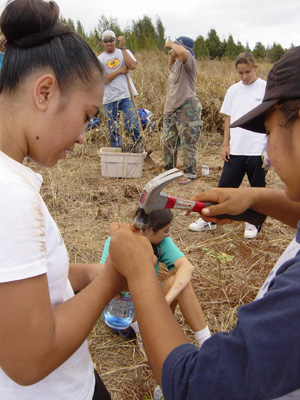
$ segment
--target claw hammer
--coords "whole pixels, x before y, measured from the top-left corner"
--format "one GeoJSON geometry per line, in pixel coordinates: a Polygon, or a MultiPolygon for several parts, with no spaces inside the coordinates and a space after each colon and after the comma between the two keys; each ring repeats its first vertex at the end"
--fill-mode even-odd
{"type": "MultiPolygon", "coordinates": [[[[162,189],[176,179],[183,175],[176,167],[160,174],[152,179],[146,184],[139,200],[139,209],[134,221],[134,226],[140,230],[146,230],[149,226],[149,213],[155,210],[171,208],[177,208],[186,210],[195,211],[200,213],[202,209],[217,203],[207,202],[199,202],[173,197],[162,192],[162,189]]],[[[226,215],[226,214],[215,216],[217,218],[229,218],[238,221],[246,221],[257,226],[262,224],[265,220],[266,216],[253,210],[249,209],[238,215],[226,215]]]]}

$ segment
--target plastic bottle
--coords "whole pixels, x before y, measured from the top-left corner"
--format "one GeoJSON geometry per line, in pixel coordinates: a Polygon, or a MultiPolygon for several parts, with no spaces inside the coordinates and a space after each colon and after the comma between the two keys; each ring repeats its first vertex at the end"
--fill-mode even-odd
{"type": "Polygon", "coordinates": [[[134,314],[134,310],[133,303],[131,297],[130,292],[120,292],[120,299],[113,298],[105,308],[102,315],[103,319],[108,326],[114,329],[124,329],[128,327],[131,323],[133,319],[134,314]]]}
{"type": "Polygon", "coordinates": [[[158,385],[157,385],[154,390],[154,400],[164,400],[164,398],[162,390],[160,386],[158,385]]]}
{"type": "Polygon", "coordinates": [[[202,175],[205,176],[209,176],[209,166],[207,165],[203,165],[202,168],[202,175]]]}

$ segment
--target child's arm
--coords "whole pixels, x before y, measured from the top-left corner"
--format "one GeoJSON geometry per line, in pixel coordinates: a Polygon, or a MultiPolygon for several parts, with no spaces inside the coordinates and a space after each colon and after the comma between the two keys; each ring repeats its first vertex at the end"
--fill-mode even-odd
{"type": "Polygon", "coordinates": [[[82,290],[84,288],[94,280],[102,270],[104,266],[104,264],[97,263],[95,264],[73,263],[70,263],[69,268],[69,279],[72,287],[75,292],[82,290]]]}
{"type": "Polygon", "coordinates": [[[230,117],[231,116],[227,115],[225,117],[224,131],[224,135],[223,146],[221,156],[222,154],[222,159],[226,162],[228,162],[230,158],[230,149],[229,145],[230,141],[230,117]]]}
{"type": "Polygon", "coordinates": [[[194,268],[194,266],[190,263],[186,257],[181,257],[174,262],[174,263],[176,270],[175,278],[173,283],[169,290],[165,296],[165,298],[168,304],[171,304],[172,302],[185,287],[190,283],[192,276],[194,268]]]}

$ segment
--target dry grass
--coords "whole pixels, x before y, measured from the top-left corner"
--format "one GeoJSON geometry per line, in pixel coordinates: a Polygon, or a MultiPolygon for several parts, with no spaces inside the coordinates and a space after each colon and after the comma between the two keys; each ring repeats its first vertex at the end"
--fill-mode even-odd
{"type": "MultiPolygon", "coordinates": [[[[198,233],[188,231],[188,224],[198,217],[194,214],[188,217],[182,216],[182,211],[174,210],[175,217],[172,229],[172,237],[175,242],[196,267],[192,283],[212,332],[225,331],[232,329],[236,322],[236,311],[239,306],[253,300],[259,288],[270,270],[294,234],[293,230],[268,217],[260,234],[253,240],[244,240],[243,235],[243,225],[238,223],[221,227],[212,232],[198,233]],[[228,261],[228,256],[233,256],[232,260],[228,261]]],[[[34,170],[42,172],[44,179],[42,194],[63,235],[71,261],[86,262],[98,262],[108,233],[110,221],[131,222],[133,211],[136,207],[142,190],[155,171],[144,165],[142,177],[137,179],[108,179],[101,176],[100,160],[97,154],[98,148],[107,146],[106,127],[104,123],[100,130],[88,132],[86,144],[76,149],[73,155],[50,170],[43,170],[33,165],[34,170]]],[[[147,363],[143,362],[136,349],[135,341],[124,339],[111,332],[100,317],[89,337],[90,350],[97,369],[112,395],[113,400],[151,399],[156,382],[147,363]]],[[[222,166],[220,148],[222,141],[219,131],[219,124],[211,125],[219,119],[218,110],[224,93],[234,78],[227,63],[203,62],[201,65],[199,90],[202,104],[210,104],[210,113],[201,137],[199,148],[198,178],[192,184],[182,187],[175,182],[168,186],[165,191],[178,197],[190,198],[194,192],[217,186],[222,166]],[[211,174],[207,177],[201,177],[201,164],[209,164],[211,174]]],[[[166,81],[166,57],[156,63],[152,54],[151,62],[142,55],[139,59],[141,66],[135,73],[135,79],[140,95],[139,102],[154,113],[157,121],[161,120],[166,81]],[[143,82],[138,79],[138,75],[143,68],[147,78],[143,82]]],[[[158,128],[153,134],[147,136],[147,141],[156,149],[152,156],[160,169],[162,164],[161,133],[158,128]]],[[[275,172],[271,170],[268,174],[268,186],[277,188],[282,186],[275,172]]],[[[175,313],[179,323],[192,341],[193,337],[179,310],[175,313]]],[[[162,266],[159,279],[164,279],[167,273],[162,266]]],[[[182,168],[182,161],[180,157],[178,167],[182,168]]]]}

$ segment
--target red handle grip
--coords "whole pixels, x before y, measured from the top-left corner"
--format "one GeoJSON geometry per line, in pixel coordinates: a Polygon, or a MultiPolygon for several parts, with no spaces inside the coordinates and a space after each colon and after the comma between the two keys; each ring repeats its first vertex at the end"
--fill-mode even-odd
{"type": "Polygon", "coordinates": [[[194,211],[200,213],[202,209],[206,207],[206,204],[203,202],[196,202],[179,198],[174,197],[172,196],[168,196],[168,199],[166,204],[164,208],[179,208],[181,209],[194,211]]]}
{"type": "MultiPolygon", "coordinates": [[[[173,197],[169,195],[167,202],[164,208],[179,208],[187,210],[195,211],[200,213],[203,208],[204,208],[217,203],[207,202],[196,202],[173,197]]],[[[225,214],[221,215],[216,215],[215,217],[220,219],[227,218],[238,221],[246,221],[257,226],[262,225],[265,220],[266,216],[253,210],[249,209],[238,215],[229,215],[225,214]]]]}

